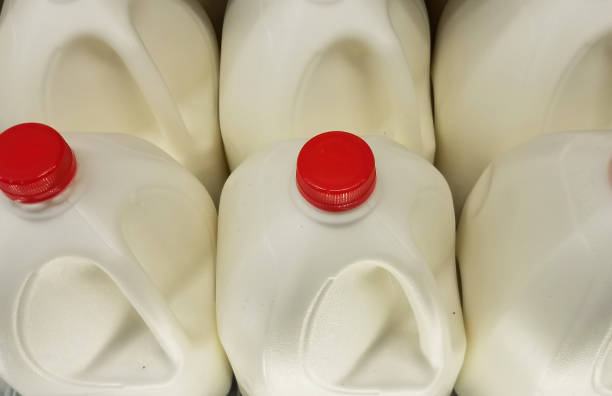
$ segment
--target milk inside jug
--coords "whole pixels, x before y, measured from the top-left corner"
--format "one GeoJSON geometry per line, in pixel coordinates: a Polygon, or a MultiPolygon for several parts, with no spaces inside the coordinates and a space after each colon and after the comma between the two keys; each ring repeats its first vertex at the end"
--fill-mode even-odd
{"type": "Polygon", "coordinates": [[[6,0],[0,20],[0,104],[0,128],[5,129],[17,123],[33,120],[50,123],[63,131],[94,132],[108,131],[135,135],[159,146],[195,174],[206,186],[213,199],[217,200],[227,172],[218,124],[218,49],[214,31],[201,6],[194,0],[113,0],[64,1],[48,0],[6,0]]]}
{"type": "Polygon", "coordinates": [[[503,0],[449,0],[439,25],[433,68],[433,77],[438,145],[437,163],[449,182],[455,196],[457,207],[461,207],[471,188],[488,163],[507,150],[537,135],[552,132],[611,128],[612,82],[610,48],[612,44],[612,1],[542,0],[509,1],[503,0]]]}
{"type": "Polygon", "coordinates": [[[249,155],[280,140],[311,136],[328,130],[347,129],[363,135],[383,135],[389,137],[429,160],[433,159],[435,149],[430,92],[430,39],[427,11],[423,0],[233,0],[227,8],[223,31],[221,77],[220,110],[222,133],[230,168],[234,169],[249,155]]]}
{"type": "Polygon", "coordinates": [[[612,394],[612,268],[610,264],[612,257],[612,189],[609,172],[612,155],[612,134],[605,132],[560,133],[538,138],[498,159],[484,172],[467,200],[461,219],[458,236],[458,255],[463,283],[463,298],[468,344],[465,363],[456,388],[460,396],[571,396],[599,396],[612,394]]]}
{"type": "Polygon", "coordinates": [[[225,396],[231,384],[231,372],[217,336],[215,315],[214,266],[216,247],[216,211],[210,196],[192,175],[154,146],[134,137],[118,134],[65,134],[66,142],[55,130],[40,124],[22,124],[0,134],[0,219],[0,376],[22,394],[30,396],[129,396],[175,395],[180,396],[225,396]]]}
{"type": "Polygon", "coordinates": [[[304,140],[286,141],[253,156],[235,171],[224,188],[220,207],[217,279],[217,309],[220,337],[230,360],[243,396],[422,395],[449,396],[461,365],[465,346],[461,312],[456,281],[454,247],[454,216],[450,192],[442,176],[425,160],[384,137],[361,138],[345,132],[331,132],[318,135],[304,145],[304,140]]]}

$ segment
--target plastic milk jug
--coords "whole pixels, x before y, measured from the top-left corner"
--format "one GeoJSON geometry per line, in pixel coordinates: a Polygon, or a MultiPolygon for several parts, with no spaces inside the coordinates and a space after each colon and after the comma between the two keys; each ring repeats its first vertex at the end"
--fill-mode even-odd
{"type": "Polygon", "coordinates": [[[217,294],[219,333],[244,396],[337,396],[342,395],[449,396],[463,360],[465,342],[456,279],[454,251],[454,216],[450,191],[442,176],[425,160],[384,137],[361,138],[345,132],[329,132],[314,137],[304,145],[304,140],[283,142],[252,157],[237,169],[224,188],[220,208],[217,294]]]}
{"type": "Polygon", "coordinates": [[[363,135],[384,135],[400,143],[429,160],[433,160],[435,145],[432,120],[430,85],[430,38],[427,11],[423,0],[233,0],[228,4],[224,26],[222,49],[220,112],[222,133],[230,167],[234,169],[249,155],[280,140],[311,136],[330,130],[350,130],[363,135]]]}
{"type": "Polygon", "coordinates": [[[215,313],[214,263],[216,248],[216,212],[212,200],[197,179],[157,148],[142,140],[119,134],[65,134],[66,142],[55,130],[40,124],[24,124],[12,128],[0,135],[0,219],[0,376],[21,394],[31,396],[225,396],[231,384],[231,372],[217,335],[215,313]]]}
{"type": "Polygon", "coordinates": [[[438,146],[437,159],[439,167],[448,180],[455,196],[457,207],[461,207],[466,197],[484,168],[494,159],[507,150],[537,135],[552,132],[612,128],[612,82],[610,48],[612,44],[612,1],[554,0],[449,0],[439,25],[433,71],[438,146]]]}
{"type": "Polygon", "coordinates": [[[612,394],[612,246],[612,186],[609,172],[612,155],[612,135],[609,131],[554,134],[538,138],[507,153],[486,169],[466,202],[459,228],[458,253],[463,284],[463,297],[468,345],[465,364],[456,389],[460,396],[604,396],[612,394]]]}
{"type": "Polygon", "coordinates": [[[227,173],[218,124],[218,49],[214,31],[201,6],[194,0],[98,0],[76,1],[41,0],[6,0],[0,22],[0,128],[5,129],[17,123],[35,121],[50,123],[63,131],[96,132],[121,132],[141,137],[159,146],[195,174],[206,186],[216,202],[227,173]]]}

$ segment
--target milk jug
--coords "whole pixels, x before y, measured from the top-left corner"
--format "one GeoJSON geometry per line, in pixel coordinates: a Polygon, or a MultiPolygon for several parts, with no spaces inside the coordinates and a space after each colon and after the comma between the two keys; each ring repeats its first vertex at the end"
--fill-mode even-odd
{"type": "Polygon", "coordinates": [[[214,262],[216,247],[216,211],[211,199],[197,179],[157,148],[137,138],[119,134],[65,134],[66,142],[55,130],[40,124],[24,124],[12,128],[0,135],[0,227],[0,376],[20,393],[29,396],[205,396],[225,396],[231,384],[231,373],[216,332],[214,284],[214,262]]]}
{"type": "Polygon", "coordinates": [[[458,234],[458,254],[463,282],[463,298],[469,346],[457,389],[460,396],[599,396],[612,394],[612,246],[612,189],[609,171],[612,157],[612,133],[605,131],[554,134],[538,138],[496,160],[481,176],[465,205],[458,234]]]}
{"type": "Polygon", "coordinates": [[[456,280],[454,250],[454,216],[450,192],[443,178],[428,162],[385,137],[360,138],[346,132],[332,132],[318,135],[304,145],[304,140],[286,141],[251,157],[230,176],[221,196],[217,277],[217,309],[220,337],[230,360],[243,396],[326,396],[349,395],[446,396],[450,394],[462,362],[465,344],[456,280]]]}
{"type": "Polygon", "coordinates": [[[98,0],[76,1],[38,0],[6,0],[0,22],[0,128],[5,129],[17,123],[33,120],[50,123],[64,131],[96,132],[105,131],[126,133],[146,139],[163,149],[194,173],[205,184],[213,199],[217,199],[227,174],[218,123],[218,48],[213,28],[196,0],[98,0]]]}
{"type": "Polygon", "coordinates": [[[363,135],[383,135],[389,137],[429,160],[433,159],[435,149],[430,98],[430,41],[427,11],[423,0],[232,0],[228,6],[224,25],[222,49],[220,109],[222,133],[230,168],[234,169],[249,155],[280,140],[311,136],[328,130],[347,129],[363,135]]]}
{"type": "Polygon", "coordinates": [[[610,48],[612,44],[612,1],[554,0],[449,0],[439,26],[433,69],[438,146],[437,161],[440,168],[449,181],[459,207],[488,163],[507,150],[537,135],[552,132],[611,128],[612,82],[610,48]]]}

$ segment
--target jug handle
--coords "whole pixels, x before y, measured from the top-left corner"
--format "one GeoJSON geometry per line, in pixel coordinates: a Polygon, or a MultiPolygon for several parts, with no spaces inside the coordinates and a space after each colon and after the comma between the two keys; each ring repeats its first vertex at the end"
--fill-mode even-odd
{"type": "Polygon", "coordinates": [[[116,257],[111,260],[100,261],[99,268],[108,274],[149,328],[161,346],[178,368],[182,365],[189,346],[189,341],[162,294],[134,257],[116,257]]]}
{"type": "MultiPolygon", "coordinates": [[[[125,64],[152,110],[153,115],[157,119],[162,134],[177,152],[193,149],[193,136],[189,131],[183,119],[178,106],[173,97],[157,66],[135,28],[129,14],[129,8],[126,4],[115,11],[115,17],[120,20],[111,24],[110,36],[104,36],[93,33],[98,39],[107,44],[118,54],[125,64]]],[[[213,44],[212,48],[217,49],[213,44]]]]}
{"type": "MultiPolygon", "coordinates": [[[[181,375],[189,346],[188,338],[182,330],[162,295],[136,260],[115,254],[111,254],[93,259],[83,255],[75,255],[69,257],[92,264],[109,276],[142,319],[175,366],[176,370],[170,382],[181,375]]],[[[19,335],[19,305],[11,301],[0,304],[0,310],[5,306],[12,306],[18,313],[7,315],[6,324],[0,323],[0,335],[8,336],[4,342],[0,342],[2,353],[0,364],[5,371],[17,374],[18,378],[12,385],[19,388],[20,384],[26,384],[32,392],[48,392],[48,389],[56,389],[58,393],[53,394],[86,394],[106,389],[122,389],[128,394],[138,395],[142,389],[166,388],[169,383],[152,385],[147,384],[130,386],[114,383],[100,383],[70,379],[48,372],[29,354],[19,335]]],[[[23,266],[20,271],[20,278],[24,279],[24,283],[14,283],[18,302],[27,288],[22,286],[27,284],[32,275],[46,264],[37,263],[29,266],[23,266]]]]}
{"type": "Polygon", "coordinates": [[[402,262],[390,259],[379,261],[376,265],[392,274],[399,284],[411,306],[414,313],[418,329],[421,347],[423,353],[433,368],[435,373],[431,380],[425,388],[412,391],[410,395],[429,395],[432,388],[436,388],[446,365],[446,358],[450,341],[448,337],[448,329],[443,319],[441,307],[435,292],[438,287],[429,265],[422,258],[414,257],[412,259],[402,262]]]}
{"type": "MultiPolygon", "coordinates": [[[[421,350],[432,367],[434,374],[428,383],[418,389],[400,389],[394,391],[411,396],[428,396],[441,387],[443,379],[442,375],[446,368],[450,342],[448,328],[443,319],[441,307],[435,294],[438,286],[429,266],[424,260],[416,257],[403,262],[390,258],[375,258],[358,260],[344,268],[348,269],[363,265],[382,269],[390,273],[399,284],[411,306],[415,316],[419,333],[421,350]]],[[[357,393],[344,388],[322,383],[311,374],[310,378],[320,386],[319,392],[323,389],[329,392],[324,394],[349,396],[357,393]]],[[[368,396],[382,395],[380,391],[358,392],[358,394],[368,396]]],[[[305,323],[312,323],[310,316],[314,314],[314,310],[310,310],[305,323]]],[[[308,368],[304,367],[305,371],[309,372],[308,368]]]]}

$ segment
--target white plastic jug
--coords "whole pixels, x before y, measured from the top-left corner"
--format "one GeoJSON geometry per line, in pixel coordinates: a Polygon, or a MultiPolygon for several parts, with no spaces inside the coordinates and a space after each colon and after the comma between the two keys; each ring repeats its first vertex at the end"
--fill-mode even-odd
{"type": "Polygon", "coordinates": [[[457,207],[461,207],[467,195],[488,163],[507,150],[537,135],[550,132],[612,128],[612,117],[610,111],[612,104],[612,57],[608,54],[612,41],[612,1],[557,0],[449,0],[439,26],[433,68],[433,75],[438,146],[437,161],[440,169],[447,178],[455,196],[457,207]]]}
{"type": "Polygon", "coordinates": [[[139,139],[119,134],[66,134],[68,145],[56,131],[41,124],[23,124],[0,134],[0,188],[6,195],[0,195],[0,375],[20,393],[30,396],[226,396],[231,384],[231,371],[217,336],[215,312],[214,261],[216,249],[216,211],[211,199],[200,183],[177,163],[153,146],[139,139]]]}
{"type": "Polygon", "coordinates": [[[366,142],[354,135],[342,132],[329,132],[317,136],[304,145],[304,140],[283,142],[250,158],[231,175],[221,195],[217,277],[217,311],[220,337],[231,362],[243,396],[327,396],[354,395],[449,396],[463,359],[465,343],[456,279],[454,248],[454,217],[450,192],[445,181],[430,163],[384,137],[370,137],[366,142]]]}
{"type": "Polygon", "coordinates": [[[227,173],[218,122],[218,49],[215,34],[207,17],[195,0],[98,0],[76,1],[41,0],[6,0],[0,20],[0,124],[2,130],[21,122],[37,121],[50,123],[63,131],[96,132],[105,131],[127,133],[146,139],[163,149],[193,172],[206,186],[216,202],[227,173]]]}
{"type": "Polygon", "coordinates": [[[280,140],[311,136],[329,130],[351,130],[362,135],[383,135],[391,138],[431,161],[435,151],[430,92],[430,40],[427,10],[422,0],[234,0],[227,6],[222,45],[220,111],[222,133],[230,168],[234,169],[249,155],[280,140]]]}
{"type": "Polygon", "coordinates": [[[496,160],[481,177],[465,205],[458,234],[458,255],[463,283],[463,297],[468,343],[466,359],[457,387],[460,396],[603,396],[612,394],[612,246],[612,188],[608,172],[612,153],[612,133],[606,132],[561,133],[538,138],[496,160]]]}

